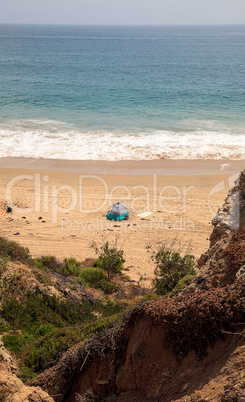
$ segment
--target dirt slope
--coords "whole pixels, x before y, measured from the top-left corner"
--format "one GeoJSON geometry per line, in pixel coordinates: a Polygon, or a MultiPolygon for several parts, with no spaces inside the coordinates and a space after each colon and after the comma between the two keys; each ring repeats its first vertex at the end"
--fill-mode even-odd
{"type": "MultiPolygon", "coordinates": [[[[137,400],[164,401],[173,401],[183,398],[195,398],[191,395],[208,395],[214,394],[217,401],[226,401],[225,395],[233,391],[233,385],[237,386],[236,392],[243,396],[244,380],[244,373],[239,371],[244,367],[245,346],[242,332],[245,327],[245,306],[245,281],[241,279],[226,288],[208,291],[188,297],[172,299],[162,298],[155,301],[144,303],[133,310],[127,318],[122,326],[99,335],[67,352],[57,366],[51,369],[35,379],[33,385],[40,385],[51,394],[62,394],[54,401],[95,400],[110,400],[121,401],[133,394],[137,400]]],[[[194,401],[199,399],[186,399],[194,401]]]]}

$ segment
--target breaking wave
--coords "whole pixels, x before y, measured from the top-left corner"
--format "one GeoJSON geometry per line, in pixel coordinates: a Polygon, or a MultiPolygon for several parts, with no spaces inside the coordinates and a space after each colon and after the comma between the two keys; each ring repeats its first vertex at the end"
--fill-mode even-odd
{"type": "Polygon", "coordinates": [[[221,127],[210,130],[211,125],[204,130],[174,131],[161,130],[152,132],[118,133],[107,131],[81,131],[68,126],[64,122],[42,121],[31,120],[11,127],[5,125],[0,128],[0,138],[2,146],[0,150],[0,157],[19,157],[42,158],[76,160],[106,160],[110,161],[123,160],[179,159],[245,159],[245,129],[240,128],[235,134],[221,127]]]}

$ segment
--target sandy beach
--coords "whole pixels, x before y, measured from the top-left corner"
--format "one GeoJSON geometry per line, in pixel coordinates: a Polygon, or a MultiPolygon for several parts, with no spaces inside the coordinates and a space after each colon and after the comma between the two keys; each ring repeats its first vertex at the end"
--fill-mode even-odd
{"type": "Polygon", "coordinates": [[[149,285],[154,276],[154,266],[146,249],[147,245],[155,247],[158,242],[169,244],[177,237],[176,246],[180,241],[182,246],[191,244],[192,252],[197,258],[207,250],[209,243],[208,239],[212,229],[211,221],[217,210],[222,204],[237,175],[245,166],[244,161],[210,160],[172,160],[108,162],[102,161],[72,161],[14,158],[1,158],[0,163],[0,197],[2,208],[8,205],[13,206],[13,212],[0,219],[0,234],[18,242],[29,249],[32,256],[53,255],[60,259],[67,257],[74,257],[81,261],[89,257],[95,257],[95,252],[91,246],[94,241],[98,246],[108,240],[112,246],[116,242],[118,247],[122,247],[125,253],[127,275],[137,282],[142,275],[145,279],[142,284],[149,285]],[[110,206],[117,201],[125,202],[129,208],[130,220],[120,222],[108,221],[105,216],[110,206]],[[143,218],[137,215],[146,211],[152,213],[143,218]]]}

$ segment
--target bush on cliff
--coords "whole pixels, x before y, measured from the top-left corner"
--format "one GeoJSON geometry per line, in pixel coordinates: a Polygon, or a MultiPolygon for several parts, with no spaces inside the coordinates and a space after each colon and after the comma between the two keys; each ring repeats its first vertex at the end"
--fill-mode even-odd
{"type": "Polygon", "coordinates": [[[41,256],[43,257],[35,258],[34,261],[34,265],[38,268],[44,270],[48,272],[56,272],[64,276],[70,276],[68,275],[78,276],[81,274],[82,270],[81,263],[74,258],[67,258],[62,261],[62,262],[56,259],[56,257],[52,256],[41,256]]]}
{"type": "Polygon", "coordinates": [[[114,247],[109,247],[109,243],[108,241],[99,248],[96,245],[94,246],[96,254],[98,255],[98,259],[96,261],[96,266],[104,270],[107,276],[108,281],[110,282],[113,277],[122,270],[124,262],[125,262],[124,257],[123,259],[124,251],[122,250],[118,250],[116,246],[114,247]]]}
{"type": "Polygon", "coordinates": [[[151,250],[151,260],[155,263],[156,267],[155,272],[155,278],[153,281],[154,290],[159,294],[163,295],[171,292],[182,278],[183,278],[187,275],[194,275],[195,273],[194,266],[195,268],[195,260],[194,256],[190,254],[188,248],[182,257],[179,251],[173,250],[174,243],[169,247],[166,245],[161,245],[159,251],[152,250],[151,246],[148,247],[148,251],[151,250]]]}
{"type": "Polygon", "coordinates": [[[171,297],[179,295],[191,282],[195,275],[188,274],[181,279],[170,293],[169,296],[171,297]]]}
{"type": "Polygon", "coordinates": [[[32,265],[32,259],[28,248],[25,248],[13,241],[10,241],[3,237],[0,237],[0,257],[2,258],[9,257],[11,260],[16,261],[16,260],[21,262],[29,266],[32,265]]]}
{"type": "Polygon", "coordinates": [[[84,280],[85,284],[89,284],[90,285],[99,287],[99,284],[101,280],[106,280],[107,277],[103,270],[99,268],[85,268],[81,273],[79,276],[80,278],[84,280]]]}

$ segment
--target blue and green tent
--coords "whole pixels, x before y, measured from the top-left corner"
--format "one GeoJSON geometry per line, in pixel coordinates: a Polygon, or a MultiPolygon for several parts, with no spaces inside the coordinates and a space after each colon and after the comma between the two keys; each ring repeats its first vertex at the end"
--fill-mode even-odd
{"type": "Polygon", "coordinates": [[[107,219],[116,221],[120,221],[129,219],[129,215],[127,207],[125,203],[121,202],[118,202],[112,205],[107,213],[107,219]]]}

